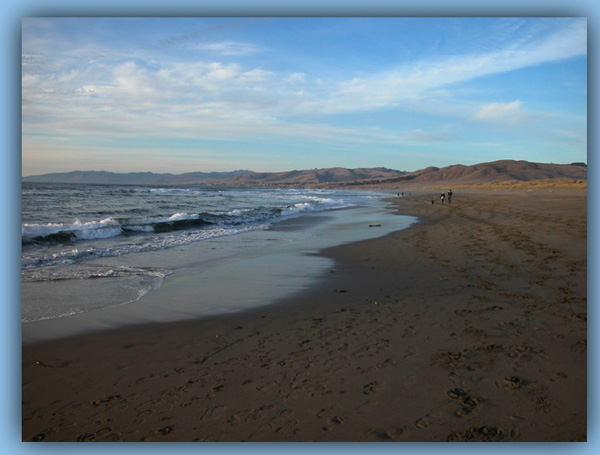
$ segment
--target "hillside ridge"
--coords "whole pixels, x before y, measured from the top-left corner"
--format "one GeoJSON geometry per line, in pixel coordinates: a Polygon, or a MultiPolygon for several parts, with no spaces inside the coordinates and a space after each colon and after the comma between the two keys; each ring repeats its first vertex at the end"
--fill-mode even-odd
{"type": "Polygon", "coordinates": [[[585,163],[557,164],[510,160],[499,160],[491,162],[468,165],[457,164],[444,167],[430,166],[413,172],[401,171],[382,167],[349,169],[340,167],[276,172],[255,172],[247,170],[238,170],[230,172],[191,172],[180,174],[142,172],[116,173],[104,171],[76,171],[23,177],[23,182],[64,183],[120,184],[149,185],[192,185],[196,184],[247,187],[309,187],[344,188],[377,186],[388,187],[407,186],[411,187],[426,186],[493,183],[504,181],[517,181],[524,182],[545,179],[568,179],[587,180],[587,167],[585,163]]]}

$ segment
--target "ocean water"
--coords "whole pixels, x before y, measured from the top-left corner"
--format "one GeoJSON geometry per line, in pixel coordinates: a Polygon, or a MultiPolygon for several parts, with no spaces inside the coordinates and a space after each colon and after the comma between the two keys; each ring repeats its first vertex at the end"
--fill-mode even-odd
{"type": "Polygon", "coordinates": [[[384,194],[359,191],[295,189],[244,189],[191,186],[178,187],[22,183],[22,316],[24,340],[34,341],[134,323],[175,320],[241,310],[268,303],[308,286],[333,264],[310,254],[329,246],[382,235],[410,225],[415,219],[391,215],[382,201],[384,194]]]}

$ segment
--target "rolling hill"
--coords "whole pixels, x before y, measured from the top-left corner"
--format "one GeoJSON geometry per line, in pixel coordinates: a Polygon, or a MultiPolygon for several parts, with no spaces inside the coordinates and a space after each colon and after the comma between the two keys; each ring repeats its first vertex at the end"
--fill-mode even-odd
{"type": "Polygon", "coordinates": [[[406,182],[412,185],[424,186],[458,184],[474,184],[489,183],[513,180],[523,182],[544,179],[551,179],[566,178],[587,180],[587,166],[578,163],[570,164],[560,164],[534,163],[525,161],[502,160],[468,166],[460,165],[454,165],[441,168],[429,167],[425,169],[410,173],[405,176],[406,182]]]}
{"type": "Polygon", "coordinates": [[[384,168],[366,168],[348,169],[339,167],[322,169],[298,170],[282,172],[255,172],[244,170],[220,173],[191,172],[177,175],[173,174],[157,174],[148,172],[134,173],[116,173],[101,171],[78,171],[23,177],[23,182],[119,184],[152,185],[191,185],[195,184],[246,187],[312,187],[333,188],[386,187],[426,187],[490,183],[506,181],[524,182],[545,179],[568,179],[587,180],[587,167],[584,163],[562,164],[537,163],[511,160],[502,160],[466,166],[458,164],[440,168],[436,167],[429,167],[412,172],[401,171],[384,168]]]}
{"type": "Polygon", "coordinates": [[[545,179],[565,178],[587,180],[587,167],[583,164],[557,164],[533,163],[525,161],[502,160],[468,166],[462,165],[453,165],[441,168],[429,167],[413,172],[405,172],[382,168],[358,169],[346,169],[340,168],[308,170],[277,173],[257,173],[241,175],[226,179],[222,183],[233,186],[279,186],[286,187],[303,186],[337,188],[364,187],[423,187],[489,183],[512,180],[521,182],[545,179]]]}

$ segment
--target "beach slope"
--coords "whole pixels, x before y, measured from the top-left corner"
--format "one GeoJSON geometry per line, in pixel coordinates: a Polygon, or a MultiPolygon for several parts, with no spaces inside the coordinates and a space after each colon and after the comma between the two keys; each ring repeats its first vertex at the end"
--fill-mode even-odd
{"type": "Polygon", "coordinates": [[[419,193],[392,201],[399,213],[421,217],[419,224],[384,237],[333,248],[321,252],[337,262],[315,287],[278,304],[244,313],[178,323],[134,327],[23,347],[23,441],[549,441],[586,441],[587,269],[587,202],[585,190],[537,190],[532,192],[514,190],[479,192],[455,192],[452,204],[441,204],[437,194],[419,193]]]}

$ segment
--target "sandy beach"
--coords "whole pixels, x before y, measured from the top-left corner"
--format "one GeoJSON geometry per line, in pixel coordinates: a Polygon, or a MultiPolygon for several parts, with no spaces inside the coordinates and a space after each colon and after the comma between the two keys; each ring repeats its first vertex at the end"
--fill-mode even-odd
{"type": "Polygon", "coordinates": [[[320,254],[334,259],[336,264],[311,290],[270,306],[236,314],[193,321],[141,326],[23,346],[23,441],[586,441],[587,408],[587,205],[586,190],[543,190],[456,191],[451,204],[440,204],[438,192],[416,192],[393,201],[398,213],[420,217],[419,224],[380,238],[327,249],[320,254]]]}

